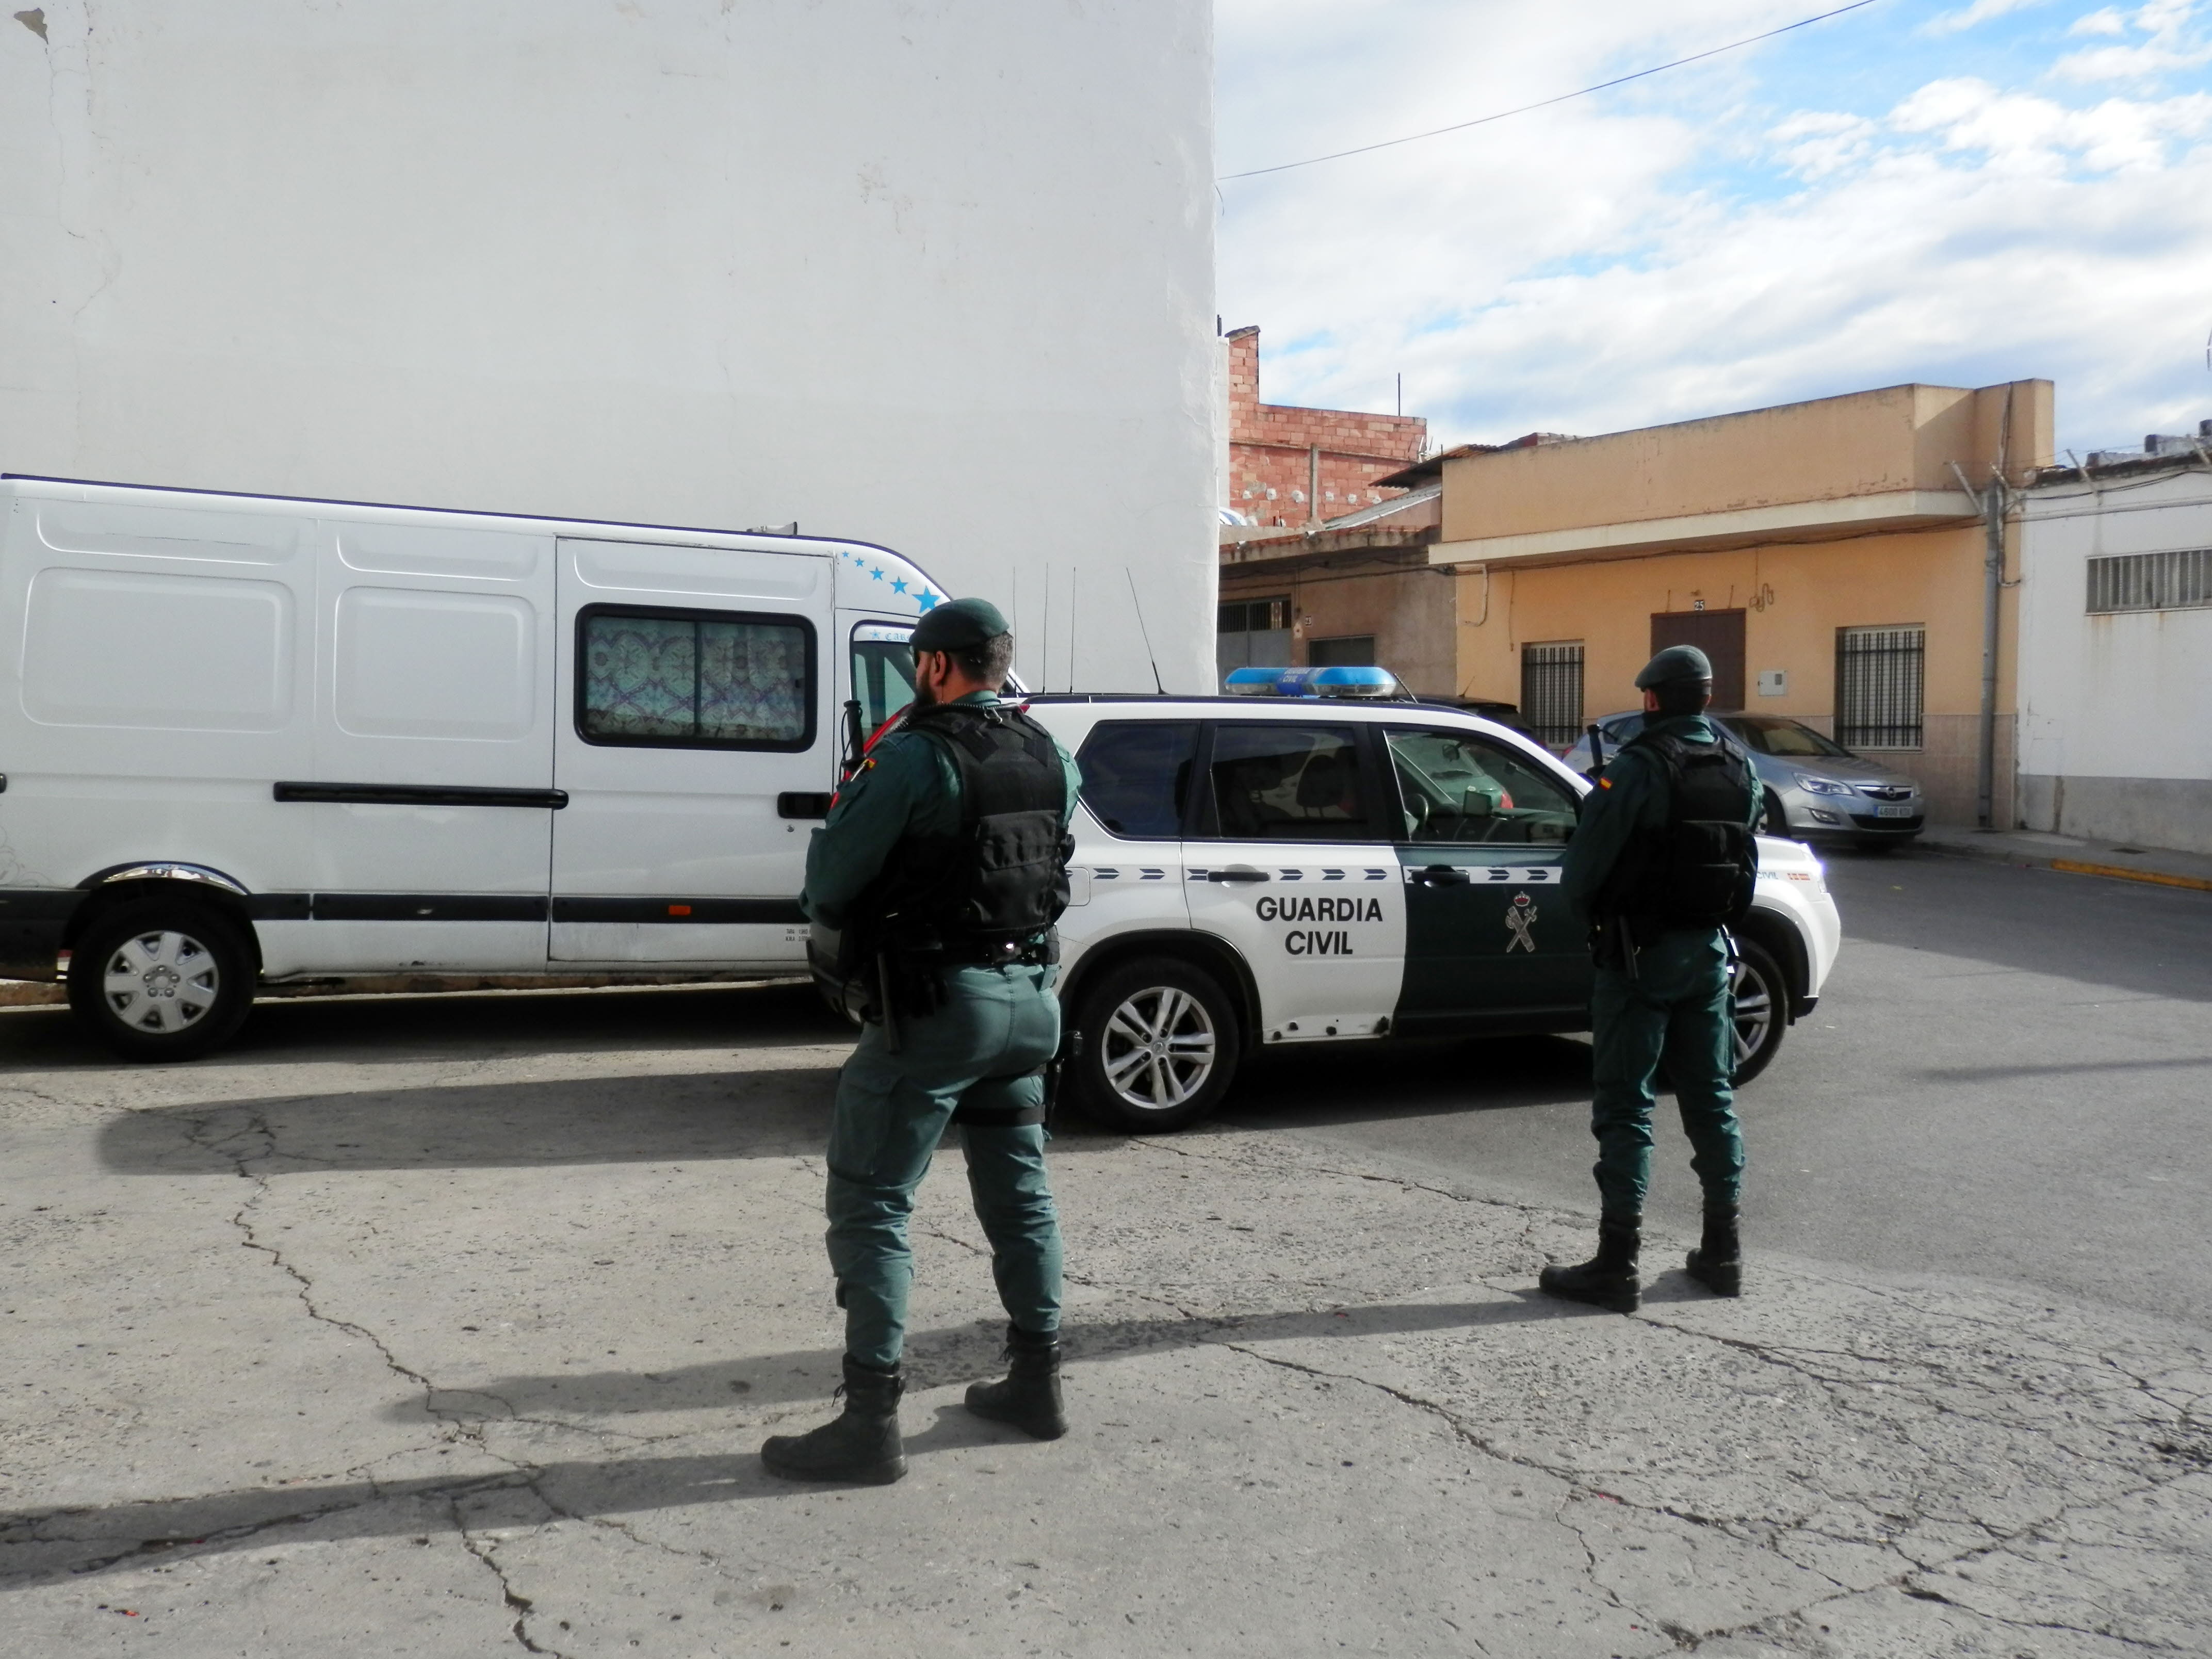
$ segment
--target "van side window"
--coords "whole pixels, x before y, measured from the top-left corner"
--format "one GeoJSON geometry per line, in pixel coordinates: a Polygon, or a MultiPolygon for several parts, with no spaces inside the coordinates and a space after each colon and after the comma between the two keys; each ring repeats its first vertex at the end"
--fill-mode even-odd
{"type": "Polygon", "coordinates": [[[1199,726],[1194,722],[1105,722],[1094,727],[1082,745],[1077,762],[1082,779],[1081,799],[1111,834],[1122,838],[1176,838],[1181,835],[1199,726]]]}
{"type": "Polygon", "coordinates": [[[860,703],[863,732],[871,732],[913,701],[915,670],[909,640],[912,629],[908,625],[865,622],[854,627],[850,645],[853,696],[860,703]]]}
{"type": "Polygon", "coordinates": [[[811,623],[796,617],[594,605],[579,613],[576,729],[586,741],[599,744],[803,750],[812,745],[815,719],[815,637],[811,623]]]}

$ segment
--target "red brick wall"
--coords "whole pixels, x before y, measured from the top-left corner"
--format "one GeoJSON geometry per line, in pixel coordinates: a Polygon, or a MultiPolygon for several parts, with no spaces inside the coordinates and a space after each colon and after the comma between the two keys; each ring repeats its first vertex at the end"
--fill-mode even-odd
{"type": "Polygon", "coordinates": [[[1262,404],[1259,399],[1258,328],[1245,328],[1227,336],[1230,453],[1226,504],[1265,522],[1298,526],[1314,518],[1328,519],[1404,492],[1375,488],[1373,481],[1419,459],[1427,441],[1425,419],[1262,404]],[[1311,449],[1321,448],[1318,501],[1309,501],[1311,449]]]}

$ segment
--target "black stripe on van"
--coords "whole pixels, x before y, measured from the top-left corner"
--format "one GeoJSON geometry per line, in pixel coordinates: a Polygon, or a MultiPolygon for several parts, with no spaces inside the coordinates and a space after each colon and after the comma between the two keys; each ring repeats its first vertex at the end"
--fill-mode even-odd
{"type": "Polygon", "coordinates": [[[542,895],[505,895],[355,893],[316,893],[312,898],[312,917],[317,921],[544,921],[548,916],[548,898],[542,895]]]}
{"type": "Polygon", "coordinates": [[[273,783],[272,794],[277,802],[477,806],[560,810],[568,804],[568,794],[563,790],[451,786],[279,781],[273,783]]]}
{"type": "Polygon", "coordinates": [[[678,896],[557,896],[552,900],[552,919],[556,923],[702,924],[804,924],[806,916],[795,899],[695,898],[678,896]]]}

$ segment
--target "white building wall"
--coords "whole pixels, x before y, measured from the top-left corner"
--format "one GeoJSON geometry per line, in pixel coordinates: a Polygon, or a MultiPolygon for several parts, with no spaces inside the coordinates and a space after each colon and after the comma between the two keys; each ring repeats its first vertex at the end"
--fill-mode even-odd
{"type": "Polygon", "coordinates": [[[994,596],[1016,617],[1024,673],[1100,689],[1150,689],[1133,584],[1170,689],[1211,689],[1221,398],[1212,288],[1210,7],[1202,0],[1008,4],[1000,0],[198,0],[191,6],[104,6],[52,0],[0,24],[0,471],[133,483],[727,528],[780,525],[895,545],[956,592],[994,596]]]}
{"type": "Polygon", "coordinates": [[[2212,547],[2212,466],[2191,468],[2121,477],[2090,487],[2071,481],[2033,490],[2026,496],[2021,541],[2020,753],[2021,821],[2031,829],[2212,854],[2212,607],[2092,615],[2087,612],[2087,562],[2091,556],[2212,547]]]}

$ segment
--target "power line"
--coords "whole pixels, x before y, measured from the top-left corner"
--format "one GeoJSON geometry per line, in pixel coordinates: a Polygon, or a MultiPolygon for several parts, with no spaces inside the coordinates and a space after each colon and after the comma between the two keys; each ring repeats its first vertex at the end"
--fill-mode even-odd
{"type": "Polygon", "coordinates": [[[1224,175],[1219,183],[1291,170],[1408,143],[1494,122],[1589,94],[1738,49],[1875,3],[1874,0],[1853,0],[1852,3],[1698,53],[1537,102],[1446,126],[1296,161],[1224,175]]]}

